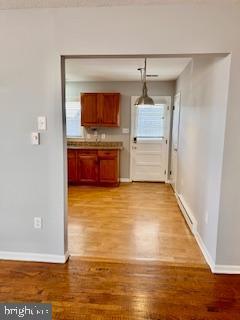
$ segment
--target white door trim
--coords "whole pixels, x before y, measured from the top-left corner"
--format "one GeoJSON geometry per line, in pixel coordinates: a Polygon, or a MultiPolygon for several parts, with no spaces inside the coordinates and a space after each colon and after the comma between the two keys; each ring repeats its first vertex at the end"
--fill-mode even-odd
{"type": "MultiPolygon", "coordinates": [[[[178,151],[176,153],[176,161],[175,170],[176,168],[175,177],[175,185],[173,185],[173,180],[172,182],[171,175],[169,179],[175,193],[179,192],[178,191],[177,189],[178,173],[178,151]]],[[[179,92],[174,95],[174,103],[177,98],[179,98],[180,103],[179,104],[179,111],[178,128],[178,148],[179,150],[179,133],[181,114],[181,92],[179,92]]],[[[169,170],[172,170],[172,163],[173,149],[172,145],[173,143],[172,139],[173,131],[173,107],[172,110],[171,115],[172,121],[172,125],[170,135],[171,142],[170,149],[170,165],[169,163],[170,167],[169,170]]]]}
{"type": "MultiPolygon", "coordinates": [[[[165,178],[165,182],[167,183],[169,182],[170,162],[170,147],[171,131],[170,131],[172,108],[172,97],[170,96],[155,96],[156,97],[160,97],[163,101],[163,103],[167,105],[167,132],[166,136],[167,142],[167,153],[165,161],[166,174],[165,178]]],[[[139,96],[132,96],[131,99],[131,120],[130,141],[129,140],[130,147],[130,180],[132,183],[133,179],[133,171],[132,167],[133,165],[133,160],[132,143],[134,136],[134,112],[135,102],[138,97],[139,96]]],[[[151,96],[153,98],[154,100],[154,96],[151,96]]]]}

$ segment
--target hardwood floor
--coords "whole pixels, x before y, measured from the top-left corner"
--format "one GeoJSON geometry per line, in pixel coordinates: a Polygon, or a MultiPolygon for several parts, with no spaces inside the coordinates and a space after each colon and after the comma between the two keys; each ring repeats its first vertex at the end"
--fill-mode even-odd
{"type": "Polygon", "coordinates": [[[80,187],[74,187],[69,189],[70,221],[70,250],[81,256],[72,256],[66,265],[54,264],[0,261],[0,302],[38,302],[53,303],[53,320],[76,320],[80,319],[99,320],[240,320],[240,276],[213,275],[205,263],[193,238],[185,224],[170,188],[164,185],[150,184],[134,184],[112,189],[80,187]],[[146,258],[141,261],[133,259],[146,258]]]}
{"type": "Polygon", "coordinates": [[[206,268],[182,266],[170,266],[163,262],[156,264],[150,262],[126,263],[114,263],[91,261],[83,261],[77,257],[72,257],[67,265],[13,262],[0,261],[0,301],[19,302],[48,302],[53,304],[53,319],[71,320],[76,319],[105,320],[151,320],[240,320],[240,276],[214,275],[206,268]]]}
{"type": "Polygon", "coordinates": [[[69,187],[69,248],[70,254],[82,257],[94,258],[103,258],[109,260],[141,260],[166,261],[174,263],[205,264],[205,261],[195,240],[185,223],[184,219],[181,214],[171,187],[169,185],[156,183],[134,183],[132,184],[121,184],[119,188],[73,187],[69,187]]]}

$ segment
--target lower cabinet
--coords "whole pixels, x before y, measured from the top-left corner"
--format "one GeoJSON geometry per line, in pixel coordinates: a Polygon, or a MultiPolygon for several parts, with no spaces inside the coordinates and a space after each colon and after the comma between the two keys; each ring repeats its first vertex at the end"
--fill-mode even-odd
{"type": "Polygon", "coordinates": [[[111,186],[115,186],[119,185],[119,150],[98,150],[68,149],[68,180],[69,184],[82,185],[96,185],[111,186]]]}
{"type": "Polygon", "coordinates": [[[82,154],[79,152],[77,152],[77,182],[89,184],[96,184],[98,181],[98,158],[96,154],[82,154]]]}
{"type": "Polygon", "coordinates": [[[76,154],[75,150],[68,149],[68,183],[75,183],[77,180],[77,161],[76,154]]]}
{"type": "Polygon", "coordinates": [[[99,182],[102,184],[114,184],[119,182],[119,161],[118,152],[119,151],[116,150],[112,151],[100,151],[98,152],[99,166],[99,182]]]}

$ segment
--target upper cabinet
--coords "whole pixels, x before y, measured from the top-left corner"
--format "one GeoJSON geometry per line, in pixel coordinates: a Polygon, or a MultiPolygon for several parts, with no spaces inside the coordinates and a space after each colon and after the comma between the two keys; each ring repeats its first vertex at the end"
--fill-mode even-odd
{"type": "Polygon", "coordinates": [[[98,114],[98,103],[97,94],[93,93],[87,93],[81,95],[81,125],[84,126],[88,126],[90,127],[98,122],[99,115],[98,114]]]}
{"type": "Polygon", "coordinates": [[[120,123],[120,109],[119,105],[120,101],[120,93],[83,93],[81,96],[81,125],[87,127],[119,127],[120,123]]]}

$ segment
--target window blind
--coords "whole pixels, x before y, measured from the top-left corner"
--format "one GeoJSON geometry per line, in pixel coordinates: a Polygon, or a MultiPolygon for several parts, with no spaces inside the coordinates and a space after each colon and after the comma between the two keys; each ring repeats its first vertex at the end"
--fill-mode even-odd
{"type": "Polygon", "coordinates": [[[165,115],[165,105],[156,105],[154,106],[141,106],[137,107],[136,120],[136,126],[135,131],[136,137],[143,138],[159,138],[164,137],[165,133],[165,126],[166,122],[165,115]]]}
{"type": "Polygon", "coordinates": [[[74,102],[66,102],[66,121],[67,133],[67,137],[82,137],[83,135],[83,128],[81,125],[81,109],[80,102],[78,101],[74,102]]]}

